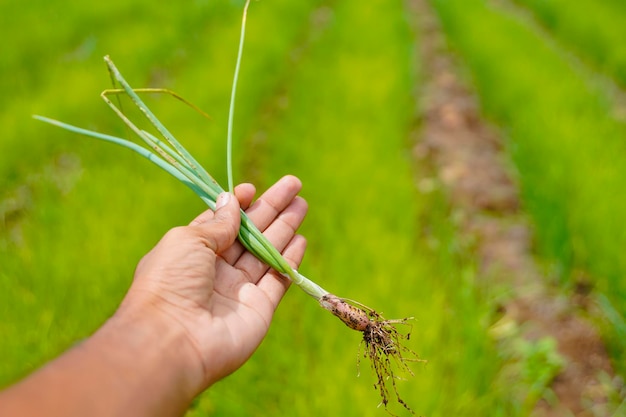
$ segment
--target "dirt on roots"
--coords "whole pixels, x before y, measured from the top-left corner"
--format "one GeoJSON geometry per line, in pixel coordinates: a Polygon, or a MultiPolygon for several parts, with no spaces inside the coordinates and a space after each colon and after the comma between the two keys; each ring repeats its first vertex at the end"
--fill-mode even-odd
{"type": "MultiPolygon", "coordinates": [[[[581,300],[586,295],[567,296],[550,285],[533,256],[532,249],[533,232],[520,207],[519,189],[504,151],[502,138],[481,116],[478,102],[459,76],[459,67],[448,50],[436,16],[426,0],[407,0],[414,17],[418,39],[422,86],[419,96],[418,142],[413,150],[419,165],[430,167],[432,178],[422,178],[422,184],[426,190],[434,183],[442,185],[459,222],[458,231],[462,239],[473,242],[473,250],[477,259],[480,279],[487,286],[505,286],[509,295],[501,306],[501,323],[507,323],[519,330],[517,337],[532,343],[549,336],[555,341],[558,354],[564,360],[549,383],[555,401],[549,401],[543,396],[531,406],[533,416],[594,416],[607,415],[607,393],[598,377],[602,374],[613,376],[611,364],[601,337],[591,322],[584,318],[581,300]]],[[[511,385],[522,378],[518,375],[509,375],[511,385]]]]}

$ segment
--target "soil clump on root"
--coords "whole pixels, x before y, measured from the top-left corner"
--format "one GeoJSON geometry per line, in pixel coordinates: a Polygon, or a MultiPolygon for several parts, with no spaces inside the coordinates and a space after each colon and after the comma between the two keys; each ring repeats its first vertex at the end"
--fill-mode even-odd
{"type": "Polygon", "coordinates": [[[388,408],[390,397],[389,384],[393,391],[396,401],[412,414],[416,414],[400,396],[396,383],[396,379],[402,379],[395,373],[399,371],[413,377],[414,374],[407,363],[414,362],[426,362],[404,344],[410,337],[410,330],[405,334],[398,331],[397,326],[412,326],[409,322],[413,318],[395,319],[386,319],[380,314],[368,307],[354,301],[343,299],[331,294],[327,294],[320,299],[321,306],[330,312],[352,329],[361,332],[363,336],[362,343],[365,347],[363,356],[369,359],[371,367],[376,376],[374,388],[378,390],[381,399],[381,403],[389,414],[393,415],[388,408]]]}

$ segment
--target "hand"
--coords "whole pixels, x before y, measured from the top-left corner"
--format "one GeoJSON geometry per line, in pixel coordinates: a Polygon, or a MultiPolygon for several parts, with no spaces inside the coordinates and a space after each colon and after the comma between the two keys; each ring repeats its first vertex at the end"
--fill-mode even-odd
{"type": "Polygon", "coordinates": [[[255,192],[253,185],[243,184],[235,189],[235,198],[228,194],[220,196],[216,212],[206,211],[195,219],[189,226],[172,229],[162,239],[141,261],[136,270],[134,281],[116,316],[147,317],[181,328],[193,353],[185,362],[190,372],[195,372],[196,390],[200,392],[216,381],[240,367],[258,346],[267,332],[274,312],[289,285],[288,280],[269,268],[244,249],[236,240],[240,218],[239,209],[240,205],[270,241],[294,267],[298,266],[303,256],[306,244],[304,238],[295,234],[307,211],[306,201],[296,196],[301,188],[300,180],[289,175],[279,181],[266,192],[248,209],[255,192]]]}
{"type": "Polygon", "coordinates": [[[44,414],[51,417],[131,415],[136,416],[164,416],[183,415],[194,397],[213,383],[238,368],[251,355],[267,332],[274,311],[290,283],[255,258],[235,241],[240,221],[240,204],[256,225],[295,268],[301,262],[306,241],[295,233],[307,210],[306,201],[296,196],[302,186],[297,178],[288,176],[281,179],[250,207],[255,192],[253,186],[245,184],[235,188],[235,196],[221,195],[216,213],[207,210],[188,226],[171,229],[139,263],[130,289],[115,315],[92,335],[21,381],[0,392],[0,415],[38,416],[44,414]]]}

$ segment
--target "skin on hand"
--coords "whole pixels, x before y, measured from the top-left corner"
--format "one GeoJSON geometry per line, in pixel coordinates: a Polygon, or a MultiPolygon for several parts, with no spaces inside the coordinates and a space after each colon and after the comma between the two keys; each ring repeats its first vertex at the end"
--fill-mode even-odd
{"type": "Polygon", "coordinates": [[[247,252],[236,239],[240,220],[239,209],[240,205],[259,228],[292,266],[297,267],[302,259],[306,244],[303,237],[295,234],[307,211],[307,203],[297,195],[301,188],[301,182],[291,175],[281,179],[250,207],[255,190],[251,184],[242,184],[234,189],[236,199],[231,194],[222,194],[218,200],[216,212],[206,211],[193,220],[189,226],[172,229],[162,239],[139,263],[132,286],[118,313],[149,307],[152,317],[182,328],[195,355],[184,365],[191,374],[203,372],[198,378],[197,392],[201,391],[238,368],[248,359],[261,342],[268,330],[274,312],[289,285],[289,281],[247,252]]]}
{"type": "Polygon", "coordinates": [[[306,244],[305,239],[295,233],[307,211],[307,203],[297,195],[301,188],[300,180],[287,175],[271,187],[251,206],[255,191],[251,184],[242,184],[234,190],[234,195],[220,195],[217,212],[205,211],[187,226],[171,229],[138,264],[133,282],[118,311],[93,335],[20,382],[0,393],[0,415],[95,416],[125,415],[144,416],[160,416],[183,415],[193,398],[212,384],[237,369],[251,356],[267,332],[274,312],[289,285],[288,280],[269,268],[244,249],[236,239],[240,218],[240,206],[292,266],[297,267],[302,259],[306,244]]]}

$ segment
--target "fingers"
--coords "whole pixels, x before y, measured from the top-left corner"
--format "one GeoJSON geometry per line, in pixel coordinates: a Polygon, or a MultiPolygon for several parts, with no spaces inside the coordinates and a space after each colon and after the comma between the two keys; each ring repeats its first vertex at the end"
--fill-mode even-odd
{"type": "Polygon", "coordinates": [[[240,206],[243,210],[247,210],[249,207],[256,191],[254,185],[247,183],[242,184],[238,185],[234,188],[234,193],[238,200],[239,200],[240,206]]]}
{"type": "MultiPolygon", "coordinates": [[[[282,212],[293,202],[302,187],[300,180],[294,176],[289,175],[282,178],[266,191],[251,207],[246,210],[247,214],[260,231],[264,231],[277,217],[282,212]]],[[[243,247],[239,245],[234,245],[227,251],[220,255],[230,264],[234,264],[245,251],[243,247]]]]}
{"type": "MultiPolygon", "coordinates": [[[[280,275],[275,271],[269,274],[266,274],[258,281],[257,286],[265,293],[275,309],[284,295],[290,284],[290,280],[280,275]]],[[[306,247],[306,239],[300,235],[296,235],[289,243],[283,251],[283,255],[292,267],[297,269],[303,258],[306,247]]]]}
{"type": "MultiPolygon", "coordinates": [[[[238,200],[242,209],[247,209],[250,205],[255,193],[255,188],[252,184],[246,183],[237,185],[234,189],[234,193],[238,200]]],[[[202,213],[195,218],[190,224],[190,226],[195,226],[204,223],[208,221],[214,217],[214,212],[210,209],[208,209],[202,213]]]]}
{"type": "Polygon", "coordinates": [[[302,185],[299,179],[294,176],[289,175],[282,178],[267,190],[246,212],[258,228],[262,231],[268,226],[281,211],[285,209],[301,190],[302,185]]]}
{"type": "MultiPolygon", "coordinates": [[[[263,234],[278,251],[282,252],[293,238],[297,230],[303,221],[308,209],[306,201],[300,197],[296,197],[287,208],[284,209],[276,218],[269,227],[266,228],[263,234]]],[[[252,281],[256,282],[268,269],[267,265],[262,262],[249,252],[242,254],[235,264],[235,268],[245,271],[252,281]]]]}
{"type": "Polygon", "coordinates": [[[240,208],[238,200],[233,194],[227,193],[223,193],[218,196],[216,203],[216,210],[213,215],[207,215],[206,212],[201,215],[192,222],[191,226],[197,229],[204,244],[216,253],[221,253],[231,246],[234,242],[238,234],[240,223],[240,208]]]}

